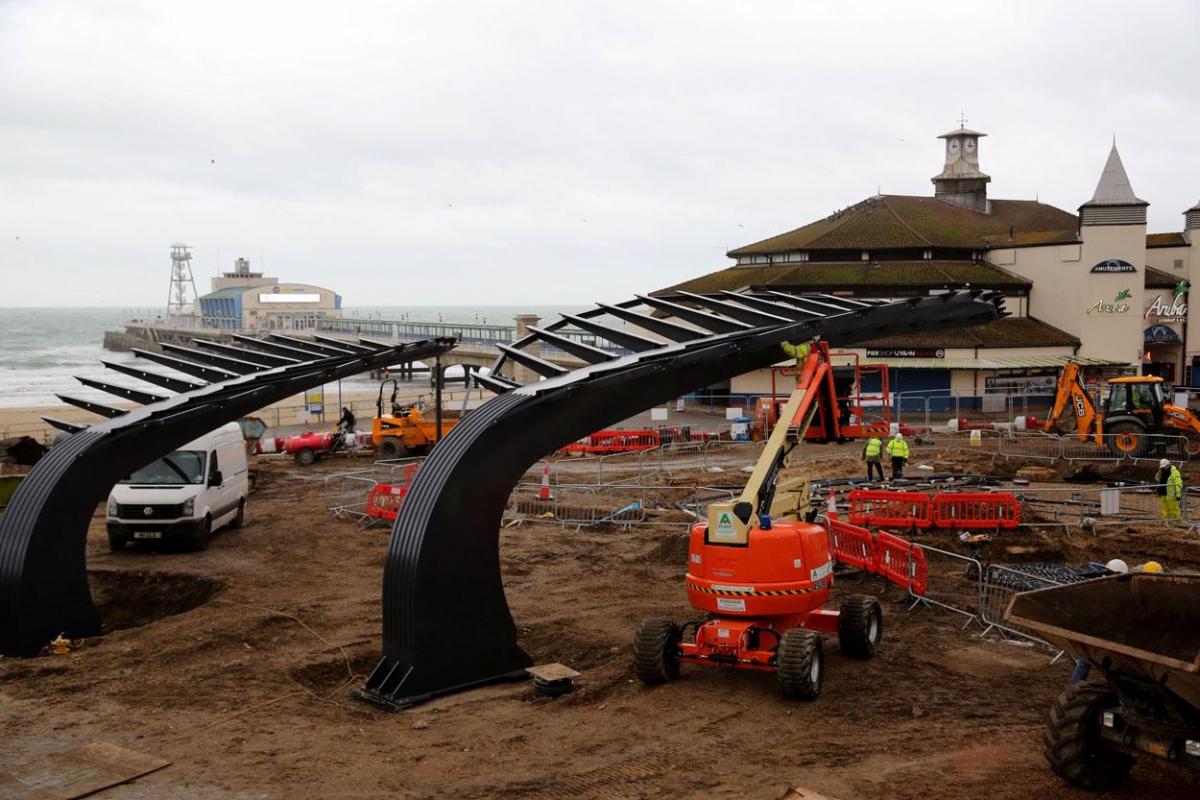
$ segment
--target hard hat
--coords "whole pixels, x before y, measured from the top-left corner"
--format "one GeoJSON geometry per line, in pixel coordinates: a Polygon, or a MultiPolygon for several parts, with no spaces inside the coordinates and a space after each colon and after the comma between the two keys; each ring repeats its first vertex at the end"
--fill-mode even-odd
{"type": "Polygon", "coordinates": [[[1167,458],[1162,458],[1159,463],[1160,468],[1170,467],[1171,463],[1167,458]]]}
{"type": "Polygon", "coordinates": [[[904,438],[903,434],[898,431],[893,435],[895,439],[903,440],[904,438]]]}
{"type": "Polygon", "coordinates": [[[1128,572],[1128,566],[1122,559],[1112,559],[1104,566],[1111,572],[1124,574],[1128,572]]]}
{"type": "Polygon", "coordinates": [[[1145,573],[1160,573],[1164,571],[1162,565],[1155,561],[1149,561],[1141,566],[1141,571],[1145,573]]]}

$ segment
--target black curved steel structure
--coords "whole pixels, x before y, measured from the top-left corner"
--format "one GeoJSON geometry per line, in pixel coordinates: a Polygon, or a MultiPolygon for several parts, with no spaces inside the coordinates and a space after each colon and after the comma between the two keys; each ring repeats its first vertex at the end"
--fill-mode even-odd
{"type": "Polygon", "coordinates": [[[829,296],[794,296],[771,292],[759,294],[680,295],[670,300],[646,296],[568,316],[503,349],[490,375],[475,379],[499,394],[462,420],[429,456],[414,480],[392,532],[383,584],[384,655],[358,695],[386,708],[401,708],[440,694],[521,674],[532,661],[520,648],[502,584],[498,546],[499,523],[511,488],[530,465],[564,444],[688,392],[781,361],[779,343],[821,337],[839,346],[885,335],[986,322],[1004,314],[996,293],[964,292],[892,302],[867,302],[829,296]],[[543,359],[535,347],[553,346],[584,361],[587,365],[570,372],[543,359]],[[623,355],[561,335],[562,327],[582,328],[631,353],[623,355]],[[498,374],[507,361],[541,377],[523,386],[498,374]],[[596,321],[605,315],[637,326],[638,334],[596,321]]]}
{"type": "Polygon", "coordinates": [[[72,638],[99,634],[101,625],[88,588],[85,560],[86,533],[93,511],[120,478],[219,426],[305,389],[367,370],[440,355],[455,346],[454,338],[431,339],[397,346],[360,339],[355,343],[320,337],[305,340],[274,334],[264,340],[238,336],[240,347],[196,340],[200,349],[164,344],[168,354],[136,350],[137,355],[197,378],[200,382],[105,362],[107,367],[181,395],[166,396],[79,377],[81,383],[144,406],[130,411],[60,394],[64,401],[108,418],[92,427],[46,417],[51,424],[71,434],[53,447],[21,483],[0,523],[0,652],[7,656],[32,656],[61,632],[72,638]]]}

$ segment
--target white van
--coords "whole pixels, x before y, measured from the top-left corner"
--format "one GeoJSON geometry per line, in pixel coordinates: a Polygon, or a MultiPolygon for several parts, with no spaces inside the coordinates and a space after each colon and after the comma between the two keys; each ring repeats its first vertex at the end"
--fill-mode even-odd
{"type": "Polygon", "coordinates": [[[224,526],[241,527],[249,486],[246,451],[239,423],[230,423],[135,471],[115,486],[109,496],[107,507],[107,529],[111,549],[115,552],[123,551],[129,541],[182,540],[196,550],[205,549],[213,532],[224,526]]]}

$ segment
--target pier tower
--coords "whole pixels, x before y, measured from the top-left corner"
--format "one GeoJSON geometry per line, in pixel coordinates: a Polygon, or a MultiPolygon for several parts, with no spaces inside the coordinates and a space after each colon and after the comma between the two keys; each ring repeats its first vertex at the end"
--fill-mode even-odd
{"type": "Polygon", "coordinates": [[[167,317],[171,318],[194,314],[194,303],[198,296],[191,267],[191,255],[189,246],[177,242],[171,246],[171,282],[168,296],[167,317]]]}

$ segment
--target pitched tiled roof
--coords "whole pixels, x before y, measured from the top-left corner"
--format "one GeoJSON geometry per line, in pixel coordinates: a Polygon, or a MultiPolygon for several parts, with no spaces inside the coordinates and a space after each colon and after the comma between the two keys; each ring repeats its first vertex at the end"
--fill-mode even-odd
{"type": "Polygon", "coordinates": [[[817,262],[731,267],[680,283],[653,294],[666,295],[679,290],[704,293],[725,290],[737,290],[748,286],[809,291],[832,291],[868,288],[880,290],[958,288],[968,284],[976,288],[1027,288],[1032,285],[1029,281],[994,265],[967,261],[930,261],[904,262],[817,262]]]}
{"type": "Polygon", "coordinates": [[[1078,347],[1081,341],[1074,336],[1034,318],[1028,317],[1006,317],[983,325],[922,332],[881,338],[862,343],[858,346],[881,347],[1005,348],[1032,347],[1078,347]]]}
{"type": "Polygon", "coordinates": [[[1146,247],[1150,248],[1163,247],[1170,247],[1189,246],[1182,232],[1171,232],[1169,233],[1163,233],[1147,234],[1146,239],[1146,247]]]}
{"type": "Polygon", "coordinates": [[[1077,218],[1068,212],[1036,201],[1012,200],[991,200],[991,213],[982,213],[930,197],[895,195],[877,195],[832,215],[789,232],[730,251],[729,256],[772,253],[796,250],[872,249],[923,247],[977,248],[1002,246],[1011,242],[1010,235],[1044,233],[1053,241],[1076,240],[1077,218]]]}
{"type": "Polygon", "coordinates": [[[1178,284],[1182,276],[1178,277],[1168,272],[1152,268],[1147,266],[1145,269],[1144,284],[1145,288],[1163,288],[1174,289],[1178,284]]]}

